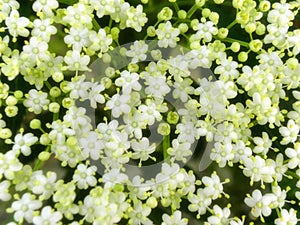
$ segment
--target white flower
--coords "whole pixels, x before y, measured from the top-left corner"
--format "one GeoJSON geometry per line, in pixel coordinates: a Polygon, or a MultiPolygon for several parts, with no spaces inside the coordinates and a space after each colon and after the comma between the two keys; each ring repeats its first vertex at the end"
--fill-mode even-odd
{"type": "Polygon", "coordinates": [[[62,18],[64,22],[70,24],[72,28],[73,27],[77,28],[80,27],[90,27],[91,25],[93,12],[92,14],[92,7],[86,4],[84,4],[80,2],[71,6],[68,6],[65,13],[65,16],[62,18]]]}
{"type": "Polygon", "coordinates": [[[158,38],[158,46],[160,47],[167,48],[168,46],[172,48],[176,47],[178,40],[179,42],[179,37],[180,32],[178,28],[174,28],[169,20],[165,23],[161,23],[156,30],[156,34],[158,38]]]}
{"type": "Polygon", "coordinates": [[[149,78],[148,76],[147,83],[148,87],[145,88],[145,90],[146,94],[151,95],[155,97],[161,98],[166,95],[166,94],[170,92],[170,90],[171,90],[166,81],[166,77],[164,76],[160,76],[156,77],[150,76],[149,78]]]}
{"type": "Polygon", "coordinates": [[[104,174],[102,178],[102,182],[104,183],[104,188],[110,188],[114,186],[115,184],[122,183],[120,184],[125,183],[129,181],[127,175],[123,173],[121,173],[119,169],[111,169],[109,172],[104,174]]]}
{"type": "Polygon", "coordinates": [[[212,160],[216,161],[221,168],[226,166],[226,164],[232,164],[232,162],[231,162],[234,158],[234,153],[232,144],[230,142],[226,141],[225,143],[220,142],[216,142],[214,145],[214,147],[211,152],[210,157],[212,160]]]}
{"type": "Polygon", "coordinates": [[[18,36],[20,36],[27,37],[29,34],[29,30],[25,28],[30,25],[30,21],[28,18],[19,16],[19,12],[16,10],[12,10],[10,13],[9,17],[6,18],[5,23],[8,28],[9,33],[15,38],[18,36]]]}
{"type": "Polygon", "coordinates": [[[15,179],[14,178],[14,173],[21,170],[22,168],[22,164],[17,157],[16,152],[11,150],[4,154],[0,153],[0,176],[1,178],[4,173],[4,176],[9,180],[15,179]]]}
{"type": "Polygon", "coordinates": [[[199,41],[203,39],[206,42],[210,42],[212,39],[212,35],[216,35],[218,33],[218,29],[215,27],[213,22],[209,21],[208,21],[204,23],[199,23],[194,29],[197,31],[196,34],[191,35],[190,40],[192,42],[197,40],[199,41]]]}
{"type": "Polygon", "coordinates": [[[53,14],[52,10],[58,8],[59,4],[57,0],[35,0],[35,1],[32,6],[33,10],[36,12],[43,12],[46,16],[51,17],[53,14]]]}
{"type": "Polygon", "coordinates": [[[106,105],[107,109],[111,109],[113,117],[117,118],[123,113],[127,114],[131,111],[131,107],[129,105],[130,96],[125,94],[121,95],[119,94],[115,94],[111,99],[106,102],[106,105]]]}
{"type": "Polygon", "coordinates": [[[207,219],[210,225],[227,225],[229,222],[230,210],[228,207],[223,208],[223,209],[217,205],[214,205],[213,208],[213,215],[209,217],[207,219]]]}
{"type": "Polygon", "coordinates": [[[239,73],[238,69],[237,71],[238,64],[235,60],[234,62],[231,57],[227,59],[226,58],[222,58],[220,62],[220,65],[216,67],[217,68],[213,71],[217,74],[220,74],[220,78],[218,78],[225,81],[230,80],[232,80],[238,77],[239,73]]]}
{"type": "Polygon", "coordinates": [[[92,166],[88,167],[87,166],[83,164],[79,164],[77,167],[73,176],[73,180],[76,182],[79,189],[86,189],[90,186],[95,186],[97,182],[97,180],[94,175],[97,169],[97,167],[96,166],[92,166]]]}
{"type": "Polygon", "coordinates": [[[194,90],[194,88],[190,85],[194,82],[191,79],[187,78],[182,79],[175,77],[175,81],[173,85],[174,90],[173,91],[173,96],[175,99],[180,98],[181,101],[183,102],[187,102],[189,98],[189,95],[193,94],[194,90]]]}
{"type": "Polygon", "coordinates": [[[271,211],[270,205],[272,201],[272,197],[267,195],[264,195],[264,197],[260,191],[261,190],[256,189],[252,192],[252,196],[249,195],[245,200],[244,200],[247,205],[252,208],[251,210],[251,214],[256,217],[268,216],[270,215],[272,210],[271,211]]]}
{"type": "Polygon", "coordinates": [[[197,212],[197,213],[198,219],[200,215],[204,215],[211,204],[212,203],[212,199],[205,194],[203,190],[204,189],[199,188],[197,191],[197,194],[188,195],[188,199],[191,204],[188,207],[189,211],[193,212],[197,212]]]}
{"type": "Polygon", "coordinates": [[[122,87],[122,92],[125,94],[131,94],[129,93],[133,90],[139,91],[141,90],[141,86],[139,82],[138,83],[139,77],[140,76],[136,73],[130,73],[129,71],[125,70],[120,73],[120,76],[122,77],[117,78],[115,82],[116,85],[120,87],[122,87]]]}
{"type": "Polygon", "coordinates": [[[105,101],[104,95],[100,94],[105,88],[103,84],[99,83],[93,83],[89,92],[89,97],[88,97],[90,101],[91,107],[96,108],[97,108],[97,103],[103,104],[105,101]]]}
{"type": "Polygon", "coordinates": [[[151,208],[145,204],[144,204],[140,201],[138,201],[134,206],[132,211],[130,211],[129,215],[130,221],[129,219],[129,224],[135,224],[148,225],[152,225],[153,223],[149,218],[149,216],[151,212],[151,208]]]}
{"type": "Polygon", "coordinates": [[[202,179],[202,181],[205,186],[204,190],[203,188],[203,193],[208,197],[214,200],[215,199],[217,199],[223,192],[223,184],[220,180],[219,176],[218,176],[215,171],[214,173],[212,173],[211,177],[205,176],[202,179]]]}
{"type": "Polygon", "coordinates": [[[65,58],[64,56],[64,61],[65,61],[67,65],[66,69],[73,71],[87,71],[91,70],[86,66],[88,65],[90,61],[90,57],[87,55],[81,55],[79,51],[75,50],[77,51],[69,51],[67,52],[65,58]]]}
{"type": "Polygon", "coordinates": [[[26,156],[30,155],[31,153],[31,146],[38,141],[38,138],[36,137],[31,133],[26,133],[25,135],[21,134],[17,134],[14,139],[14,141],[13,150],[18,152],[20,151],[26,156]]]}
{"type": "Polygon", "coordinates": [[[132,44],[134,45],[130,45],[130,51],[129,49],[126,53],[126,57],[127,56],[132,58],[131,63],[136,63],[141,61],[145,61],[147,57],[148,56],[144,53],[147,53],[148,49],[148,45],[144,42],[146,41],[136,41],[132,44]]]}
{"type": "Polygon", "coordinates": [[[279,26],[283,26],[289,23],[289,21],[293,20],[294,18],[294,14],[290,9],[289,11],[290,5],[289,3],[279,3],[277,2],[273,4],[273,8],[275,8],[269,12],[268,15],[267,19],[269,23],[273,23],[279,25],[279,26]]]}
{"type": "Polygon", "coordinates": [[[56,34],[57,30],[58,29],[54,26],[50,24],[52,24],[52,22],[50,18],[47,18],[42,20],[38,19],[35,19],[33,22],[33,27],[34,27],[31,33],[34,36],[42,38],[43,41],[47,42],[51,41],[50,40],[51,35],[56,34]]]}
{"type": "Polygon", "coordinates": [[[45,206],[41,211],[41,215],[39,216],[34,216],[33,219],[33,224],[38,225],[43,224],[54,225],[58,225],[61,219],[62,219],[62,215],[59,211],[55,211],[49,206],[45,206]]]}
{"type": "Polygon", "coordinates": [[[48,43],[45,41],[37,37],[34,36],[30,38],[29,43],[29,44],[23,46],[23,51],[21,55],[21,56],[24,60],[28,60],[33,63],[37,63],[38,66],[41,60],[42,61],[48,61],[50,58],[48,51],[48,43]]]}
{"type": "Polygon", "coordinates": [[[191,143],[187,142],[180,142],[176,139],[173,139],[172,142],[172,147],[167,150],[168,154],[170,155],[172,160],[181,161],[185,163],[187,161],[188,157],[192,155],[191,147],[191,143]]]}
{"type": "Polygon", "coordinates": [[[279,131],[283,138],[282,139],[280,143],[280,144],[285,145],[289,143],[294,143],[297,139],[299,132],[300,128],[299,127],[295,122],[295,121],[290,119],[288,122],[286,127],[281,127],[280,126],[279,131]]]}
{"type": "Polygon", "coordinates": [[[100,28],[97,34],[95,31],[90,31],[89,34],[89,44],[88,49],[95,51],[101,50],[99,51],[102,53],[107,52],[109,49],[109,47],[112,43],[112,38],[110,34],[108,36],[105,31],[105,30],[101,28],[101,30],[100,28]]]}
{"type": "Polygon", "coordinates": [[[132,158],[135,159],[140,159],[140,161],[145,161],[149,159],[147,158],[153,158],[149,155],[155,151],[155,143],[149,144],[149,139],[145,137],[138,141],[140,142],[135,141],[131,142],[132,149],[134,150],[133,155],[132,153],[132,158]]]}
{"type": "Polygon", "coordinates": [[[285,150],[285,154],[288,158],[289,156],[288,167],[292,169],[293,169],[297,167],[300,167],[300,143],[298,142],[297,141],[294,145],[294,148],[290,148],[290,147],[285,150]]]}
{"type": "Polygon", "coordinates": [[[188,219],[184,218],[182,218],[181,212],[177,210],[170,216],[167,214],[163,214],[162,217],[163,220],[162,225],[175,225],[173,224],[180,225],[187,225],[188,223],[188,219]]]}
{"type": "Polygon", "coordinates": [[[35,90],[37,89],[32,89],[27,93],[29,94],[25,94],[26,99],[23,101],[24,106],[28,108],[28,111],[33,112],[36,114],[40,114],[42,111],[43,110],[47,110],[50,102],[51,101],[47,99],[48,95],[47,93],[40,91],[35,90]]]}
{"type": "Polygon", "coordinates": [[[280,215],[282,215],[274,221],[275,225],[295,225],[297,224],[299,220],[297,218],[297,211],[296,211],[292,208],[288,211],[287,209],[283,209],[280,211],[280,215]]]}
{"type": "Polygon", "coordinates": [[[25,193],[20,200],[15,201],[13,202],[11,207],[14,212],[14,218],[16,221],[20,221],[21,223],[22,219],[24,219],[28,222],[31,223],[33,219],[34,213],[34,211],[38,209],[42,206],[42,202],[38,200],[35,200],[35,196],[28,193],[25,193]]]}
{"type": "Polygon", "coordinates": [[[143,6],[139,4],[136,8],[132,7],[128,8],[130,9],[126,11],[127,18],[126,21],[126,26],[129,27],[133,28],[138,32],[139,32],[143,29],[142,28],[148,20],[145,13],[143,11],[143,6]]]}
{"type": "Polygon", "coordinates": [[[69,34],[64,37],[64,41],[68,46],[72,46],[72,48],[74,51],[78,51],[80,52],[82,48],[87,47],[89,40],[89,32],[88,28],[85,27],[81,28],[77,28],[71,27],[69,33],[69,34]]]}
{"type": "Polygon", "coordinates": [[[256,145],[253,149],[253,152],[257,154],[263,153],[261,154],[266,155],[271,147],[272,145],[272,140],[271,140],[266,132],[262,132],[262,137],[255,137],[254,136],[253,141],[256,145]]]}
{"type": "Polygon", "coordinates": [[[9,192],[9,188],[11,184],[10,182],[11,181],[5,180],[1,182],[0,183],[0,200],[3,201],[9,201],[11,198],[11,194],[9,192]]]}

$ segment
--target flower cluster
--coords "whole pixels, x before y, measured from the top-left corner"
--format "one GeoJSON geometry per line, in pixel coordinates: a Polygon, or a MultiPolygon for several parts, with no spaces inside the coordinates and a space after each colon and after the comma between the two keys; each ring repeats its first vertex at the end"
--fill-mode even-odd
{"type": "Polygon", "coordinates": [[[300,215],[296,208],[300,198],[300,65],[299,61],[300,39],[299,19],[300,1],[237,0],[229,1],[220,0],[166,1],[147,0],[127,2],[123,0],[38,0],[26,2],[0,0],[0,7],[0,117],[0,207],[6,207],[6,224],[144,224],[183,225],[192,224],[231,225],[266,223],[281,225],[297,225],[300,215]],[[195,163],[199,163],[199,152],[209,165],[205,174],[196,168],[195,163]],[[239,178],[244,182],[242,191],[235,186],[241,186],[239,178]],[[199,146],[203,141],[207,147],[199,146]]]}

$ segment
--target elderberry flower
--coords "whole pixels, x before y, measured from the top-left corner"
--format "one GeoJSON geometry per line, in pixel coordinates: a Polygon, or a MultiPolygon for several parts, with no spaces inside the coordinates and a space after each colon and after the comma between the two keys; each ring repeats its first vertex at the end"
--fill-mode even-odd
{"type": "Polygon", "coordinates": [[[5,23],[8,28],[9,33],[13,36],[14,40],[16,40],[16,37],[19,36],[27,37],[29,34],[29,30],[25,27],[27,27],[30,25],[30,21],[28,18],[24,17],[20,17],[19,12],[16,10],[12,10],[9,15],[10,16],[6,18],[5,23]]]}
{"type": "Polygon", "coordinates": [[[211,216],[207,219],[210,225],[228,224],[229,222],[230,210],[228,207],[223,208],[223,209],[219,206],[218,205],[214,205],[213,208],[213,215],[211,216]]]}
{"type": "Polygon", "coordinates": [[[179,41],[179,37],[180,31],[178,28],[174,28],[169,20],[165,23],[161,23],[156,30],[156,34],[158,38],[158,46],[160,47],[167,48],[169,45],[172,49],[173,48],[178,44],[175,44],[179,41]]]}
{"type": "Polygon", "coordinates": [[[296,211],[292,208],[289,210],[285,209],[281,209],[280,214],[281,216],[274,221],[275,225],[296,225],[298,221],[297,216],[297,211],[296,211]]]}
{"type": "Polygon", "coordinates": [[[95,186],[97,182],[96,178],[94,176],[97,169],[96,166],[92,166],[88,167],[87,166],[83,164],[79,164],[77,167],[73,176],[73,179],[77,185],[79,189],[86,189],[90,186],[95,186]]]}
{"type": "Polygon", "coordinates": [[[33,10],[36,12],[42,12],[48,17],[54,16],[52,10],[58,8],[59,4],[57,0],[35,0],[35,1],[32,6],[33,10]]]}
{"type": "Polygon", "coordinates": [[[26,99],[23,101],[24,106],[28,108],[28,111],[32,112],[36,114],[40,114],[42,111],[43,110],[47,110],[50,102],[51,101],[47,99],[48,95],[47,93],[40,91],[35,90],[37,89],[32,89],[27,93],[29,94],[25,94],[26,99]]]}
{"type": "Polygon", "coordinates": [[[25,156],[27,156],[31,154],[31,146],[38,141],[38,138],[36,137],[31,133],[26,133],[25,135],[21,134],[18,134],[15,136],[13,149],[12,150],[17,152],[21,151],[25,156]]]}
{"type": "Polygon", "coordinates": [[[166,214],[163,214],[162,217],[163,220],[162,225],[174,225],[176,223],[178,225],[186,225],[188,224],[188,220],[186,218],[182,218],[181,212],[177,210],[170,216],[166,214]]]}
{"type": "Polygon", "coordinates": [[[132,58],[131,63],[136,63],[140,61],[144,61],[147,57],[148,56],[144,53],[147,53],[148,49],[148,45],[143,41],[135,41],[130,47],[130,51],[129,49],[126,53],[126,57],[127,56],[132,58]]]}
{"type": "Polygon", "coordinates": [[[55,225],[59,223],[62,218],[62,214],[58,211],[54,211],[51,207],[52,206],[45,206],[41,211],[41,215],[37,216],[34,216],[32,222],[34,223],[32,224],[38,225],[42,224],[55,225]]]}

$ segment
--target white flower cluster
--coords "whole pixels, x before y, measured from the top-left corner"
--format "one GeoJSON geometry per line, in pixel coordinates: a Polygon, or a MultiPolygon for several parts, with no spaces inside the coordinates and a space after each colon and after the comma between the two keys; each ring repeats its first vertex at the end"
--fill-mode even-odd
{"type": "Polygon", "coordinates": [[[300,142],[299,138],[300,122],[300,65],[299,60],[300,44],[300,30],[294,25],[300,6],[300,1],[283,1],[278,2],[246,0],[220,1],[195,0],[187,11],[187,6],[178,0],[169,0],[169,5],[162,8],[152,6],[157,3],[151,0],[133,1],[132,5],[124,0],[39,0],[23,3],[31,9],[30,15],[24,15],[19,2],[15,0],[0,0],[0,58],[0,208],[5,201],[9,206],[5,211],[12,216],[7,224],[144,224],[183,225],[196,223],[216,225],[238,225],[260,221],[280,225],[296,225],[300,217],[295,205],[300,199],[300,142]],[[198,171],[189,170],[187,164],[200,138],[214,146],[209,153],[213,171],[200,177],[198,171]],[[223,178],[223,170],[229,174],[234,170],[249,181],[245,186],[250,188],[243,193],[237,206],[230,202],[230,188],[241,182],[232,177],[223,178]],[[160,171],[149,179],[142,174],[131,176],[127,170],[131,165],[140,168],[156,165],[160,171]],[[227,27],[223,25],[224,13],[215,12],[208,8],[212,4],[233,8],[234,20],[227,27]],[[92,62],[102,61],[103,74],[98,74],[102,79],[89,78],[92,62]],[[198,75],[203,68],[212,70],[216,77],[198,75]],[[234,33],[233,26],[242,33],[239,41],[234,33]],[[120,46],[128,38],[130,45],[120,46]],[[93,118],[87,108],[97,113],[93,118]],[[58,170],[52,165],[58,162],[60,166],[58,170]],[[154,24],[152,19],[153,9],[155,13],[154,24]],[[153,141],[154,132],[158,136],[153,141]]]}

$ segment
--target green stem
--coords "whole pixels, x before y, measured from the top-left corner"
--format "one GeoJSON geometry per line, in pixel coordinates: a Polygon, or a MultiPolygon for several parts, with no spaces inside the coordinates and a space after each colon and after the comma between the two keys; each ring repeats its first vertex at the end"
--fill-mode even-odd
{"type": "Polygon", "coordinates": [[[229,42],[230,43],[237,42],[242,46],[247,47],[245,48],[249,48],[249,44],[246,42],[231,38],[227,38],[229,37],[222,39],[222,41],[229,42]]]}
{"type": "Polygon", "coordinates": [[[97,21],[96,21],[94,17],[92,20],[92,23],[96,31],[97,31],[101,28],[97,21]]]}
{"type": "Polygon", "coordinates": [[[176,11],[177,13],[180,9],[176,1],[175,0],[174,4],[173,4],[176,11]]]}
{"type": "Polygon", "coordinates": [[[197,11],[198,7],[198,6],[194,4],[192,7],[192,9],[191,7],[187,14],[187,18],[189,18],[197,11]]]}
{"type": "Polygon", "coordinates": [[[169,156],[167,151],[170,146],[170,134],[166,135],[165,134],[163,141],[163,154],[164,160],[167,160],[169,156]]]}
{"type": "MultiPolygon", "coordinates": [[[[39,159],[38,159],[34,166],[33,171],[35,171],[39,170],[39,169],[43,164],[44,161],[43,161],[39,159]]],[[[47,146],[45,151],[50,151],[50,145],[47,146]]]]}
{"type": "Polygon", "coordinates": [[[292,177],[297,179],[298,181],[300,178],[295,172],[290,171],[286,171],[286,174],[292,176],[292,177]]]}
{"type": "Polygon", "coordinates": [[[226,27],[228,30],[234,26],[236,23],[237,25],[237,21],[235,20],[233,21],[226,27]]]}

